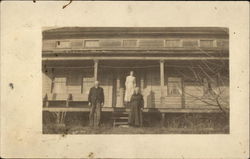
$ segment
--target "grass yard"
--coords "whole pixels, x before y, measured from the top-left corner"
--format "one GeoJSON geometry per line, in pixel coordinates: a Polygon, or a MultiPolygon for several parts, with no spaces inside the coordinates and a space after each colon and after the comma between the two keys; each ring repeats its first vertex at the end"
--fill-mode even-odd
{"type": "Polygon", "coordinates": [[[118,127],[112,127],[112,119],[109,118],[111,114],[104,114],[102,120],[102,125],[98,128],[90,128],[88,125],[88,114],[77,113],[67,114],[64,125],[59,125],[55,124],[53,116],[49,114],[44,114],[43,129],[43,134],[229,134],[229,120],[223,117],[222,114],[171,114],[167,114],[164,125],[161,125],[160,116],[159,114],[144,114],[144,123],[143,127],[136,128],[127,126],[125,127],[120,126],[118,127]]]}
{"type": "Polygon", "coordinates": [[[157,127],[143,127],[139,128],[129,127],[112,127],[102,126],[98,128],[92,128],[85,126],[85,127],[80,125],[70,126],[61,127],[56,125],[49,125],[51,126],[46,126],[46,128],[44,128],[44,133],[49,134],[100,134],[221,134],[226,133],[228,132],[227,128],[223,129],[205,128],[195,128],[197,129],[189,128],[177,128],[157,127]]]}

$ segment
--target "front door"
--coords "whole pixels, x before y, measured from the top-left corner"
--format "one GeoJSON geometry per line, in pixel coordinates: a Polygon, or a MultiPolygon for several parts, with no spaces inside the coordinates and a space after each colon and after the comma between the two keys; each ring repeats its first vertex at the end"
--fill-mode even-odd
{"type": "MultiPolygon", "coordinates": [[[[126,90],[125,84],[126,80],[126,78],[129,74],[130,70],[125,69],[127,70],[122,70],[118,72],[116,72],[115,76],[115,80],[113,84],[114,84],[114,88],[113,90],[115,91],[113,96],[116,100],[116,102],[113,102],[113,106],[116,107],[125,107],[124,103],[124,99],[126,90]]],[[[134,75],[136,79],[136,87],[142,87],[141,85],[142,73],[138,73],[142,71],[134,70],[134,75]]]]}

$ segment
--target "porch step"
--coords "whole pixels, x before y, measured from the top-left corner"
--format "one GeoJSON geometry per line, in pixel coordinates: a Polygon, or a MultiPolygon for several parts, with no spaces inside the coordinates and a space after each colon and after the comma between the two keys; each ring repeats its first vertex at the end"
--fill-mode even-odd
{"type": "Polygon", "coordinates": [[[121,114],[128,115],[128,112],[124,112],[114,111],[113,114],[121,114]]]}
{"type": "Polygon", "coordinates": [[[116,116],[118,117],[113,117],[113,119],[119,119],[124,120],[128,120],[128,116],[116,116]]]}
{"type": "Polygon", "coordinates": [[[112,116],[113,120],[113,125],[114,127],[119,126],[123,126],[128,127],[128,119],[129,117],[128,112],[113,112],[113,118],[112,116]]]}
{"type": "Polygon", "coordinates": [[[117,122],[116,120],[115,124],[116,126],[121,125],[128,125],[128,122],[117,122]]]}

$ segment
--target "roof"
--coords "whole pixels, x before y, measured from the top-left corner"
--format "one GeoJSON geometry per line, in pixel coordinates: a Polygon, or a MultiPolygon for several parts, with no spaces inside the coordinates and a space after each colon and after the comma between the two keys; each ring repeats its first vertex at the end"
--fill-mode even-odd
{"type": "Polygon", "coordinates": [[[174,33],[181,32],[208,32],[212,33],[213,32],[225,34],[225,33],[228,34],[228,28],[218,27],[62,27],[60,28],[48,29],[43,32],[176,32],[174,33]]]}
{"type": "Polygon", "coordinates": [[[72,37],[77,36],[75,37],[84,36],[123,36],[121,35],[129,36],[148,35],[153,36],[174,35],[215,35],[226,36],[228,37],[229,32],[228,28],[222,27],[60,27],[62,28],[45,29],[43,32],[43,38],[47,39],[48,38],[55,38],[72,37]]]}

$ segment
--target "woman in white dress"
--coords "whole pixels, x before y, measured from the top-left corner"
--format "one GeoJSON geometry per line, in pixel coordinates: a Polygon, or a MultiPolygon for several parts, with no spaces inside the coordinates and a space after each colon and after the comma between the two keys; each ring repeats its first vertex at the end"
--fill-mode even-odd
{"type": "Polygon", "coordinates": [[[136,78],[134,76],[134,72],[132,71],[130,71],[130,75],[126,77],[126,81],[125,84],[126,88],[124,101],[127,103],[130,102],[132,96],[134,92],[134,90],[136,86],[136,78]]]}

